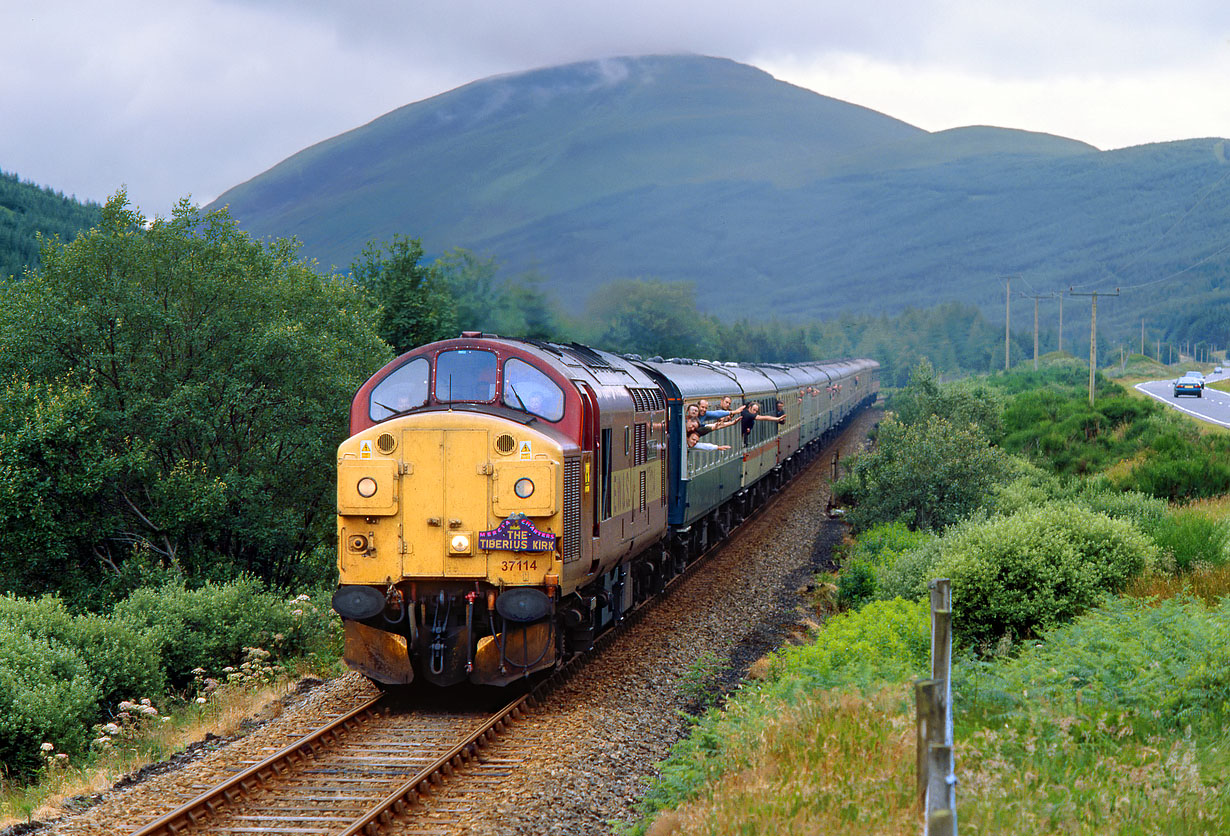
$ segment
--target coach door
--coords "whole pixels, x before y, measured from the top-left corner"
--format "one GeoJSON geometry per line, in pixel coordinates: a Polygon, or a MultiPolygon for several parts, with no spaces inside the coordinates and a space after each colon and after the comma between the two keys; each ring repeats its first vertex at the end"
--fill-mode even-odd
{"type": "Polygon", "coordinates": [[[489,492],[490,478],[486,472],[488,459],[488,433],[484,430],[440,429],[409,429],[404,432],[402,494],[402,575],[409,577],[482,577],[487,566],[477,550],[477,534],[487,528],[490,499],[489,492]],[[467,545],[464,549],[457,548],[463,536],[467,545]]]}

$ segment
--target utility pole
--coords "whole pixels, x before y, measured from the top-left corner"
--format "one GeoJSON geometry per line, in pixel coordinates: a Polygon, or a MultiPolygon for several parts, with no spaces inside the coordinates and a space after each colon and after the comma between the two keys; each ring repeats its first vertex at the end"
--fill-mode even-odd
{"type": "Polygon", "coordinates": [[[1058,344],[1058,352],[1063,353],[1063,298],[1064,294],[1061,290],[1057,295],[1059,300],[1059,321],[1058,344]]]}
{"type": "MultiPolygon", "coordinates": [[[[1091,314],[1091,333],[1089,387],[1089,404],[1093,407],[1095,395],[1095,378],[1097,365],[1096,332],[1096,319],[1098,292],[1084,293],[1077,293],[1070,287],[1069,294],[1075,296],[1088,296],[1092,297],[1091,314]]],[[[1113,294],[1105,293],[1100,295],[1113,296],[1120,296],[1119,287],[1113,294]]]]}
{"type": "Polygon", "coordinates": [[[1010,277],[1005,276],[1005,315],[1005,371],[1009,371],[1010,362],[1009,358],[1010,352],[1010,277]]]}
{"type": "Polygon", "coordinates": [[[1145,353],[1145,320],[1142,316],[1141,323],[1141,354],[1144,355],[1145,353]]]}
{"type": "Polygon", "coordinates": [[[1043,298],[1054,298],[1055,293],[1035,295],[1022,293],[1022,297],[1033,298],[1035,303],[1034,310],[1034,348],[1033,363],[1034,371],[1038,371],[1039,353],[1039,300],[1043,298]]]}

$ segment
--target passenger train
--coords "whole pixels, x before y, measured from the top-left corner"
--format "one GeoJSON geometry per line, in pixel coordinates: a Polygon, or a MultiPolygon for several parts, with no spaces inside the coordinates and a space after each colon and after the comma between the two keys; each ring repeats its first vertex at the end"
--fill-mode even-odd
{"type": "Polygon", "coordinates": [[[360,387],[350,407],[350,437],[339,446],[337,496],[340,582],[332,604],[343,619],[346,664],[379,684],[504,685],[560,664],[653,595],[792,475],[851,414],[877,397],[879,364],[871,360],[781,365],[651,359],[617,355],[578,344],[559,344],[465,332],[458,338],[425,345],[395,358],[360,387]],[[688,406],[707,400],[711,410],[727,396],[747,406],[735,424],[710,432],[703,440],[718,449],[689,448],[685,431],[688,406]],[[768,420],[743,420],[754,403],[768,420]]]}

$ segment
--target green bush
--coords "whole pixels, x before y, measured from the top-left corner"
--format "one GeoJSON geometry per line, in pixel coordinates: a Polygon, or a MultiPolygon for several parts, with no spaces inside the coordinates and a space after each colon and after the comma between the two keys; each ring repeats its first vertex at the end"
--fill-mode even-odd
{"type": "Polygon", "coordinates": [[[1131,577],[1157,561],[1157,547],[1130,523],[1093,512],[1072,503],[1056,503],[978,524],[964,525],[944,538],[932,576],[952,579],[954,630],[964,640],[978,642],[995,641],[1005,635],[1018,638],[1037,634],[1041,630],[1067,620],[1094,605],[1102,593],[1119,591],[1131,577]]]}
{"type": "Polygon", "coordinates": [[[795,686],[810,690],[849,685],[866,687],[875,682],[889,682],[915,678],[929,670],[930,638],[930,608],[927,602],[895,599],[890,601],[873,601],[859,610],[840,614],[828,620],[814,642],[807,645],[786,647],[773,654],[770,661],[770,680],[788,691],[795,686]]]}
{"type": "Polygon", "coordinates": [[[1076,383],[1068,370],[1059,373],[1008,375],[991,380],[994,385],[1010,386],[1011,396],[1006,399],[1003,415],[1004,432],[1001,444],[1004,450],[1025,456],[1040,465],[1062,474],[1090,474],[1148,447],[1161,426],[1174,426],[1163,414],[1162,407],[1150,401],[1129,396],[1122,387],[1104,380],[1098,383],[1098,395],[1092,406],[1088,403],[1086,381],[1076,383]],[[1034,386],[1021,386],[1032,379],[1034,386]]]}
{"type": "Polygon", "coordinates": [[[223,584],[208,584],[192,590],[179,583],[140,589],[115,608],[116,615],[140,626],[150,638],[170,682],[179,688],[191,680],[193,668],[201,667],[215,672],[227,666],[237,665],[243,660],[245,647],[259,646],[273,653],[276,659],[323,651],[331,642],[335,622],[328,610],[306,595],[289,601],[265,589],[254,578],[245,578],[223,584]]]}
{"type": "Polygon", "coordinates": [[[992,489],[1008,466],[1000,450],[992,448],[976,426],[956,424],[939,415],[930,415],[916,423],[908,425],[894,420],[881,422],[876,449],[856,457],[849,474],[834,485],[834,494],[840,501],[854,503],[847,518],[856,530],[866,529],[878,523],[900,521],[912,529],[939,530],[968,516],[989,503],[992,489]]]}
{"type": "Polygon", "coordinates": [[[1063,492],[1063,486],[1059,478],[1025,459],[1018,456],[1007,456],[1006,461],[1006,472],[1004,480],[992,487],[993,497],[992,506],[995,512],[1001,514],[1011,514],[1057,499],[1063,492]]]}
{"type": "Polygon", "coordinates": [[[1151,604],[1128,598],[1108,598],[1100,607],[1043,634],[1040,641],[1000,665],[983,666],[975,681],[966,669],[953,684],[969,698],[994,694],[997,711],[1017,711],[1029,701],[1048,705],[1060,714],[1073,702],[1105,712],[1129,711],[1173,727],[1206,720],[1220,726],[1230,712],[1230,662],[1224,636],[1230,635],[1230,598],[1211,611],[1193,599],[1173,598],[1151,604]]]}
{"type": "Polygon", "coordinates": [[[890,600],[898,597],[908,600],[916,600],[928,595],[928,582],[937,577],[934,568],[939,561],[945,537],[933,537],[915,548],[901,553],[891,566],[885,567],[877,576],[877,596],[882,599],[890,600]]]}
{"type": "Polygon", "coordinates": [[[845,556],[837,582],[837,604],[843,608],[856,609],[871,600],[898,597],[881,593],[884,577],[892,571],[902,555],[910,552],[932,539],[934,535],[923,531],[912,531],[902,522],[893,522],[875,525],[861,534],[845,556]]]}
{"type": "Polygon", "coordinates": [[[876,597],[877,587],[874,569],[867,562],[854,562],[843,567],[837,579],[836,604],[843,609],[857,609],[876,597]]]}
{"type": "Polygon", "coordinates": [[[20,780],[31,777],[43,764],[41,745],[49,742],[60,752],[77,755],[84,751],[91,723],[99,710],[100,691],[91,678],[88,666],[78,652],[54,639],[32,636],[9,624],[0,621],[0,759],[7,778],[20,780]]]}
{"type": "Polygon", "coordinates": [[[1195,442],[1185,439],[1169,438],[1166,445],[1155,448],[1152,453],[1116,482],[1124,490],[1135,490],[1174,502],[1222,495],[1230,491],[1230,463],[1225,445],[1207,441],[1195,442]]]}
{"type": "Polygon", "coordinates": [[[110,707],[127,698],[153,697],[162,693],[166,684],[152,642],[131,624],[114,618],[96,615],[73,616],[58,598],[46,596],[34,600],[3,596],[0,600],[0,623],[37,640],[51,640],[74,650],[87,667],[93,681],[97,684],[104,706],[110,707]]]}
{"type": "Polygon", "coordinates": [[[1220,566],[1226,563],[1230,546],[1230,530],[1225,521],[1211,519],[1198,513],[1178,511],[1152,521],[1141,527],[1154,541],[1176,571],[1184,572],[1198,566],[1220,566]]]}
{"type": "Polygon", "coordinates": [[[1086,508],[1113,518],[1128,520],[1146,532],[1149,528],[1168,518],[1170,513],[1168,505],[1165,501],[1138,491],[1121,491],[1102,476],[1077,483],[1078,490],[1071,494],[1071,499],[1086,508]]]}

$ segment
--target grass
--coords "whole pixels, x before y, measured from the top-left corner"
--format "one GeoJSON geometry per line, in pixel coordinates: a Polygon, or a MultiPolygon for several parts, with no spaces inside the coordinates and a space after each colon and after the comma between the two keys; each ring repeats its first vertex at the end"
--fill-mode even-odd
{"type": "Polygon", "coordinates": [[[34,820],[62,815],[64,802],[78,796],[88,796],[105,791],[123,777],[151,764],[160,762],[211,734],[225,739],[244,732],[245,721],[274,719],[282,712],[282,699],[296,688],[299,677],[283,676],[271,681],[234,682],[220,686],[207,697],[204,703],[186,702],[165,713],[117,724],[120,733],[109,736],[100,730],[111,742],[94,750],[87,762],[78,764],[51,755],[37,782],[24,787],[0,781],[0,829],[34,820]]]}
{"type": "Polygon", "coordinates": [[[1183,595],[1199,598],[1207,605],[1214,605],[1220,599],[1230,594],[1230,564],[1213,567],[1198,567],[1188,572],[1171,575],[1162,573],[1147,573],[1131,580],[1124,591],[1125,596],[1141,599],[1163,600],[1183,595]]]}
{"type": "Polygon", "coordinates": [[[956,740],[955,755],[959,768],[958,817],[962,833],[1054,834],[1216,834],[1230,831],[1230,808],[1223,788],[1230,775],[1230,737],[1223,730],[1194,736],[1190,729],[1166,733],[1141,731],[1127,716],[1094,712],[1075,714],[1043,712],[1026,722],[975,730],[956,740]]]}
{"type": "Polygon", "coordinates": [[[645,832],[650,836],[709,834],[772,834],[807,836],[817,833],[854,836],[868,833],[917,834],[914,770],[915,749],[912,710],[904,696],[911,688],[903,682],[864,695],[856,691],[835,690],[815,692],[796,703],[763,710],[745,704],[736,710],[757,714],[755,721],[744,725],[740,737],[746,745],[726,746],[721,755],[721,777],[707,785],[703,794],[672,809],[660,811],[645,832]]]}

